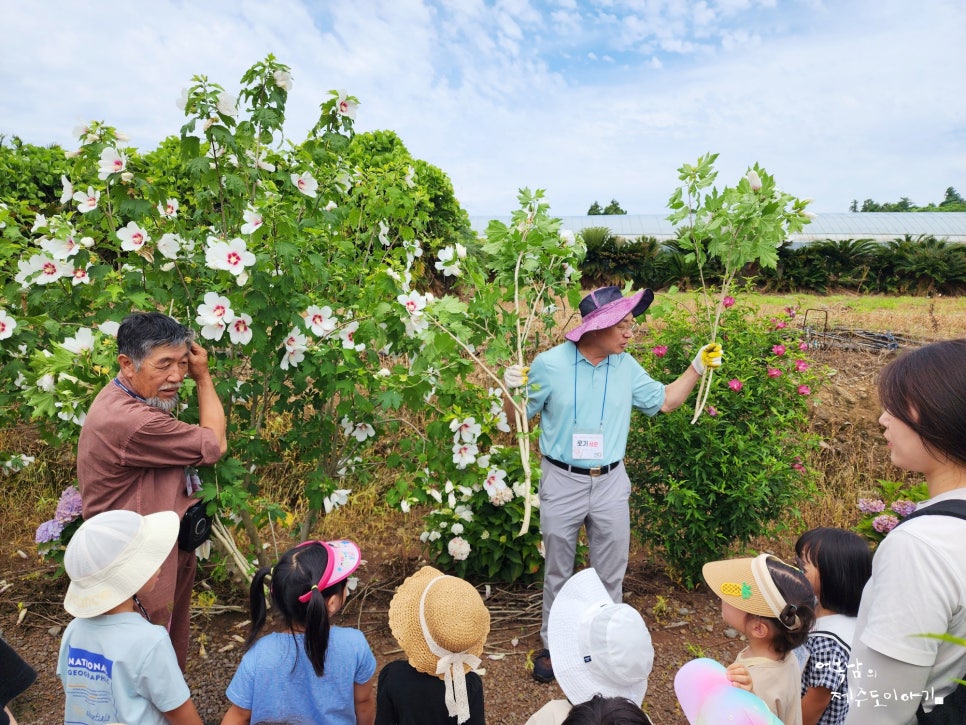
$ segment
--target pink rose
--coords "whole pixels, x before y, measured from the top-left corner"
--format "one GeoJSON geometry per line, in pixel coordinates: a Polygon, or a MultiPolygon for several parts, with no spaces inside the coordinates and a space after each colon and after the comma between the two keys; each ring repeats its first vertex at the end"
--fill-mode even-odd
{"type": "Polygon", "coordinates": [[[732,391],[736,392],[740,392],[743,387],[743,383],[737,379],[733,379],[728,382],[728,386],[732,391]]]}
{"type": "Polygon", "coordinates": [[[775,378],[782,376],[782,370],[775,368],[768,368],[767,373],[768,377],[775,378]]]}
{"type": "Polygon", "coordinates": [[[772,352],[777,356],[782,356],[786,353],[786,349],[784,345],[779,344],[772,347],[772,352]]]}
{"type": "Polygon", "coordinates": [[[652,354],[656,357],[664,357],[667,353],[668,350],[667,346],[661,345],[660,346],[656,346],[651,350],[652,354]]]}

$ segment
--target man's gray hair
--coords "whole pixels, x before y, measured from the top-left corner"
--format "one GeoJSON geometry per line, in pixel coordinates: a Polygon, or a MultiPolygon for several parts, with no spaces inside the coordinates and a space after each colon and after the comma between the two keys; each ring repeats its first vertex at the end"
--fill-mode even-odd
{"type": "Polygon", "coordinates": [[[127,316],[118,329],[117,338],[118,353],[129,357],[137,371],[150,352],[159,346],[175,346],[184,345],[189,348],[195,336],[194,331],[166,315],[156,312],[135,312],[127,316]]]}

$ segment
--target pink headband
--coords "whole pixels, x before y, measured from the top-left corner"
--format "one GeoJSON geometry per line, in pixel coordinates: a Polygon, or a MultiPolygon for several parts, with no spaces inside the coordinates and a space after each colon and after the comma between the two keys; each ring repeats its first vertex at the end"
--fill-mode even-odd
{"type": "Polygon", "coordinates": [[[348,578],[360,564],[361,554],[359,547],[352,541],[345,539],[330,542],[320,541],[307,541],[300,544],[296,548],[312,544],[318,544],[324,547],[328,556],[326,566],[317,584],[312,586],[310,590],[297,598],[302,603],[308,603],[314,591],[321,591],[348,578]]]}

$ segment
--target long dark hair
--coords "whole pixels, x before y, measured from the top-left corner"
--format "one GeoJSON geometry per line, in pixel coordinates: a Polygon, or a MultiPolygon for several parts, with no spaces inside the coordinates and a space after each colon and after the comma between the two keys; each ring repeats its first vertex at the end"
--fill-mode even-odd
{"type": "MultiPolygon", "coordinates": [[[[330,629],[327,600],[342,593],[348,583],[345,579],[323,590],[313,589],[319,582],[328,564],[328,552],[319,542],[311,542],[293,548],[285,552],[273,568],[263,567],[256,572],[250,589],[251,629],[245,644],[246,650],[253,645],[266,621],[267,609],[264,590],[266,577],[270,580],[270,587],[273,606],[294,638],[296,626],[304,632],[304,649],[317,675],[323,676],[330,629]],[[299,597],[311,591],[307,604],[299,601],[299,597]]],[[[296,648],[296,661],[293,665],[293,671],[297,663],[298,648],[296,648]]]]}
{"type": "Polygon", "coordinates": [[[966,338],[933,343],[904,354],[885,367],[880,373],[878,389],[881,404],[887,412],[907,425],[918,434],[929,452],[940,461],[947,457],[966,467],[966,390],[966,338]]]}
{"type": "Polygon", "coordinates": [[[818,571],[820,586],[819,601],[824,608],[837,613],[853,617],[857,616],[862,592],[872,572],[872,553],[867,541],[855,532],[833,527],[817,527],[803,533],[796,543],[795,550],[798,557],[811,563],[818,571]]]}
{"type": "Polygon", "coordinates": [[[793,650],[805,642],[815,620],[815,596],[811,586],[803,572],[781,560],[770,556],[766,563],[770,577],[786,602],[786,606],[778,617],[760,617],[768,623],[772,632],[771,645],[776,652],[783,655],[793,650]]]}

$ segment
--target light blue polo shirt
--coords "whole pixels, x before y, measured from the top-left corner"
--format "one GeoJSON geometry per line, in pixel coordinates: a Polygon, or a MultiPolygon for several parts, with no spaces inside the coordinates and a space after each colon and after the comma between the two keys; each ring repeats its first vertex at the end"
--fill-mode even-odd
{"type": "Polygon", "coordinates": [[[651,417],[659,412],[665,398],[665,386],[652,378],[632,356],[626,353],[608,356],[594,367],[579,351],[575,343],[567,341],[538,355],[531,364],[528,377],[528,416],[540,415],[540,449],[544,455],[572,465],[588,468],[596,465],[612,463],[624,458],[632,410],[635,406],[651,417]],[[575,460],[572,454],[572,437],[575,432],[598,432],[602,429],[604,436],[603,458],[598,462],[575,460]],[[574,422],[576,393],[576,427],[574,422]]]}

